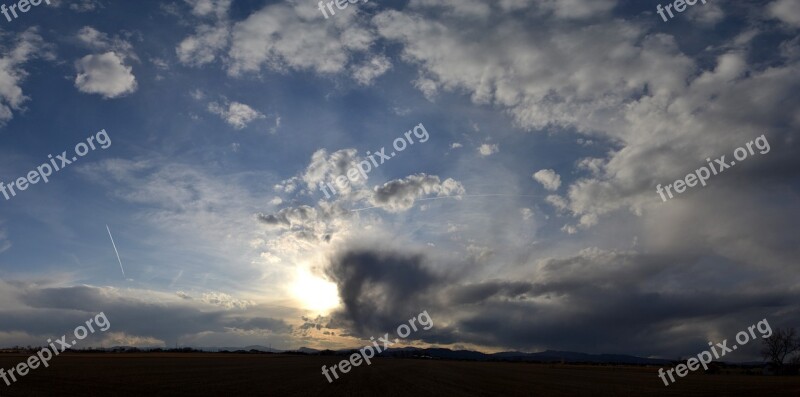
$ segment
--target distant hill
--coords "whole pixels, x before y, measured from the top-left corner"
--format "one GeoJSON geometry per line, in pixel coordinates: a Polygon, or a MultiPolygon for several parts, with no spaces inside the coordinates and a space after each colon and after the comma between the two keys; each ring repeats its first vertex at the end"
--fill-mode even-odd
{"type": "MultiPolygon", "coordinates": [[[[383,357],[416,358],[458,360],[477,361],[513,361],[517,362],[574,363],[645,365],[668,365],[674,363],[674,360],[646,358],[628,355],[612,354],[591,354],[576,352],[547,350],[542,352],[530,353],[515,351],[501,352],[489,354],[470,350],[453,350],[446,348],[425,348],[405,347],[403,348],[391,348],[377,355],[383,357]]],[[[116,346],[109,348],[96,348],[89,351],[101,352],[162,351],[247,352],[319,355],[339,355],[344,356],[363,347],[347,349],[329,350],[321,350],[305,347],[301,347],[295,350],[275,349],[259,345],[252,345],[243,347],[214,347],[169,349],[154,347],[144,347],[116,346]]],[[[738,365],[763,366],[762,362],[740,363],[738,365]]]]}
{"type": "Polygon", "coordinates": [[[429,348],[425,349],[411,348],[389,349],[380,355],[391,357],[420,357],[425,358],[482,361],[519,361],[544,362],[591,363],[628,364],[641,365],[646,364],[661,365],[671,363],[671,360],[645,358],[627,355],[605,354],[590,354],[574,352],[556,351],[549,350],[537,353],[511,352],[504,352],[489,354],[468,350],[452,350],[444,348],[429,348]]]}
{"type": "Polygon", "coordinates": [[[239,347],[208,347],[198,348],[198,350],[210,352],[214,352],[227,351],[231,352],[243,350],[245,351],[249,351],[253,350],[261,352],[274,353],[281,353],[285,350],[274,349],[267,347],[259,345],[249,345],[251,346],[239,347]]]}

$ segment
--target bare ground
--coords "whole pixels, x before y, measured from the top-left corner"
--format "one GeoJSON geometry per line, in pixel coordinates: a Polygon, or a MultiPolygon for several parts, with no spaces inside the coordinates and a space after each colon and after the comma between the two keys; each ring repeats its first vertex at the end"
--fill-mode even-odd
{"type": "MultiPolygon", "coordinates": [[[[9,387],[0,379],[0,396],[269,396],[452,396],[699,396],[800,396],[800,377],[770,377],[757,375],[729,374],[710,375],[701,373],[690,374],[667,388],[657,376],[655,368],[615,366],[585,366],[546,364],[467,362],[436,360],[392,359],[376,359],[371,366],[356,367],[330,385],[321,372],[321,365],[333,365],[344,357],[217,354],[67,354],[53,358],[49,368],[39,367],[9,387]]],[[[28,356],[13,354],[0,354],[0,367],[7,369],[25,360],[28,356]]]]}

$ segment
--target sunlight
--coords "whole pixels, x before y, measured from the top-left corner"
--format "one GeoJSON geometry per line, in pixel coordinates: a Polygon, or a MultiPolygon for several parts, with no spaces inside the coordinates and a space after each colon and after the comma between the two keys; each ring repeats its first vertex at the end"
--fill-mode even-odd
{"type": "Polygon", "coordinates": [[[302,305],[304,309],[316,312],[325,315],[331,310],[339,306],[340,302],[336,284],[314,275],[306,269],[298,269],[297,275],[291,287],[291,291],[294,296],[302,305]]]}

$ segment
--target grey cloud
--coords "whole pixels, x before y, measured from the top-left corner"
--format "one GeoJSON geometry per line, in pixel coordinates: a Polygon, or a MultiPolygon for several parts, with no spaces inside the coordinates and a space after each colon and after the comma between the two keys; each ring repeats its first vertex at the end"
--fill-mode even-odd
{"type": "Polygon", "coordinates": [[[247,330],[268,330],[278,333],[289,333],[293,328],[283,320],[263,316],[259,307],[253,307],[249,310],[240,310],[233,313],[225,310],[207,309],[202,310],[190,301],[183,300],[166,303],[156,303],[124,296],[106,289],[86,286],[80,286],[64,288],[41,288],[34,286],[21,286],[19,293],[19,299],[30,307],[0,311],[4,320],[0,327],[0,331],[18,331],[33,334],[52,335],[71,330],[87,320],[87,315],[104,312],[111,323],[113,331],[144,337],[152,337],[169,342],[183,336],[207,332],[223,332],[231,328],[247,330]]]}
{"type": "Polygon", "coordinates": [[[303,226],[317,219],[317,213],[315,209],[309,206],[300,206],[282,209],[277,214],[259,214],[258,219],[262,222],[268,225],[279,226],[287,228],[290,228],[294,226],[303,226]]]}

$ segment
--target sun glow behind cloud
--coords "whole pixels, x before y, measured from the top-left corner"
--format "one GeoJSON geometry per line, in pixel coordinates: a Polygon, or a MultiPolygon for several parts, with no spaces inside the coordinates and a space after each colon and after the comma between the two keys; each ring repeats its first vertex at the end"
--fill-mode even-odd
{"type": "Polygon", "coordinates": [[[290,287],[291,292],[294,298],[299,302],[303,309],[312,311],[316,314],[326,315],[341,304],[336,284],[315,275],[305,268],[302,268],[297,271],[296,276],[290,287]]]}

